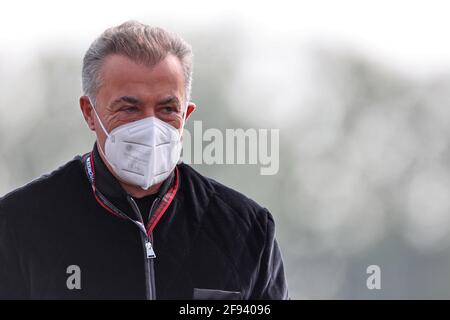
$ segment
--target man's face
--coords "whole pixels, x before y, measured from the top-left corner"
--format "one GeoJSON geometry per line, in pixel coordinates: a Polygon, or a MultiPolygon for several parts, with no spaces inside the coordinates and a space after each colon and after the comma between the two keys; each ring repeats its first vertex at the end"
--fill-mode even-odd
{"type": "MultiPolygon", "coordinates": [[[[183,123],[184,112],[191,113],[196,106],[190,102],[187,111],[185,105],[185,90],[183,70],[180,62],[174,55],[169,55],[163,60],[154,66],[150,67],[135,62],[126,57],[119,55],[110,55],[105,60],[100,72],[101,79],[96,98],[96,109],[100,118],[108,133],[121,125],[148,117],[154,116],[176,128],[181,131],[183,123]]],[[[91,107],[88,98],[84,96],[80,98],[80,105],[84,116],[90,128],[96,132],[98,142],[104,151],[106,136],[91,107]]]]}

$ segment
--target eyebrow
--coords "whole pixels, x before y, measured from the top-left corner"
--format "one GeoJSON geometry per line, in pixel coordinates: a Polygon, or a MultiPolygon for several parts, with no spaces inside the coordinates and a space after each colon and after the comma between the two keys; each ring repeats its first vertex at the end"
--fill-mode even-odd
{"type": "Polygon", "coordinates": [[[113,101],[109,106],[111,108],[112,108],[118,104],[118,103],[122,102],[126,102],[131,104],[136,105],[140,103],[139,99],[133,96],[121,96],[113,101]]]}
{"type": "Polygon", "coordinates": [[[179,106],[180,105],[180,101],[179,100],[176,96],[172,95],[171,95],[164,98],[157,102],[157,105],[163,105],[171,103],[175,103],[179,106]]]}

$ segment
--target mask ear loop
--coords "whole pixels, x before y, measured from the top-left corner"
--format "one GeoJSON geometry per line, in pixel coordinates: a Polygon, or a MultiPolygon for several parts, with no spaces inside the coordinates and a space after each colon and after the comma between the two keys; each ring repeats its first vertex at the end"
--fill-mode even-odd
{"type": "MultiPolygon", "coordinates": [[[[92,101],[89,96],[88,99],[95,114],[99,122],[102,129],[108,138],[110,138],[110,136],[108,132],[106,130],[96,110],[95,106],[92,102],[92,101]]],[[[109,162],[107,159],[107,158],[99,143],[97,143],[98,148],[100,152],[101,152],[104,158],[105,159],[109,162]]]]}
{"type": "Polygon", "coordinates": [[[92,101],[88,96],[89,101],[94,112],[100,124],[102,129],[104,132],[108,137],[110,136],[106,130],[96,110],[95,106],[92,102],[92,101]]]}
{"type": "Polygon", "coordinates": [[[184,131],[184,130],[187,114],[188,107],[189,103],[189,101],[187,101],[186,104],[185,111],[183,116],[183,120],[180,134],[180,142],[184,131]]]}
{"type": "MultiPolygon", "coordinates": [[[[183,147],[181,139],[182,139],[183,134],[186,120],[188,108],[189,102],[188,100],[186,103],[185,111],[183,116],[183,120],[180,134],[180,138],[179,142],[181,145],[181,151],[182,150],[183,147]]],[[[178,164],[182,163],[183,162],[181,158],[181,156],[177,163],[178,164]]],[[[181,152],[180,150],[180,154],[181,152]]]]}

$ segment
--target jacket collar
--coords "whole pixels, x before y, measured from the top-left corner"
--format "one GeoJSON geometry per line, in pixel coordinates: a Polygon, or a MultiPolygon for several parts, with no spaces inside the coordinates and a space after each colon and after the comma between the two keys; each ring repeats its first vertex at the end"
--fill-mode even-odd
{"type": "Polygon", "coordinates": [[[103,194],[108,197],[120,198],[128,196],[126,192],[120,184],[118,180],[113,176],[104,162],[99,153],[97,143],[95,143],[92,154],[95,168],[95,180],[96,188],[103,194]]]}

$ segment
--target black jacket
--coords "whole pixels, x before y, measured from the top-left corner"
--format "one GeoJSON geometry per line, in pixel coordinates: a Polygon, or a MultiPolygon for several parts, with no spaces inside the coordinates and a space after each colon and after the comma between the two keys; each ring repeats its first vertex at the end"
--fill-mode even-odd
{"type": "Polygon", "coordinates": [[[248,299],[284,299],[288,296],[281,255],[274,236],[274,222],[270,212],[245,196],[211,179],[204,177],[186,164],[180,164],[159,190],[151,216],[160,215],[148,242],[152,243],[156,258],[147,258],[145,244],[145,233],[139,229],[140,211],[106,167],[95,148],[92,153],[74,159],[52,173],[8,194],[0,199],[0,299],[188,299],[197,298],[248,299]],[[78,270],[79,287],[73,288],[74,265],[78,270]],[[94,189],[89,180],[90,168],[95,174],[94,189]],[[125,213],[128,217],[121,217],[119,213],[125,213]],[[118,210],[118,215],[108,205],[118,210]],[[90,163],[94,168],[86,167],[90,163]]]}

